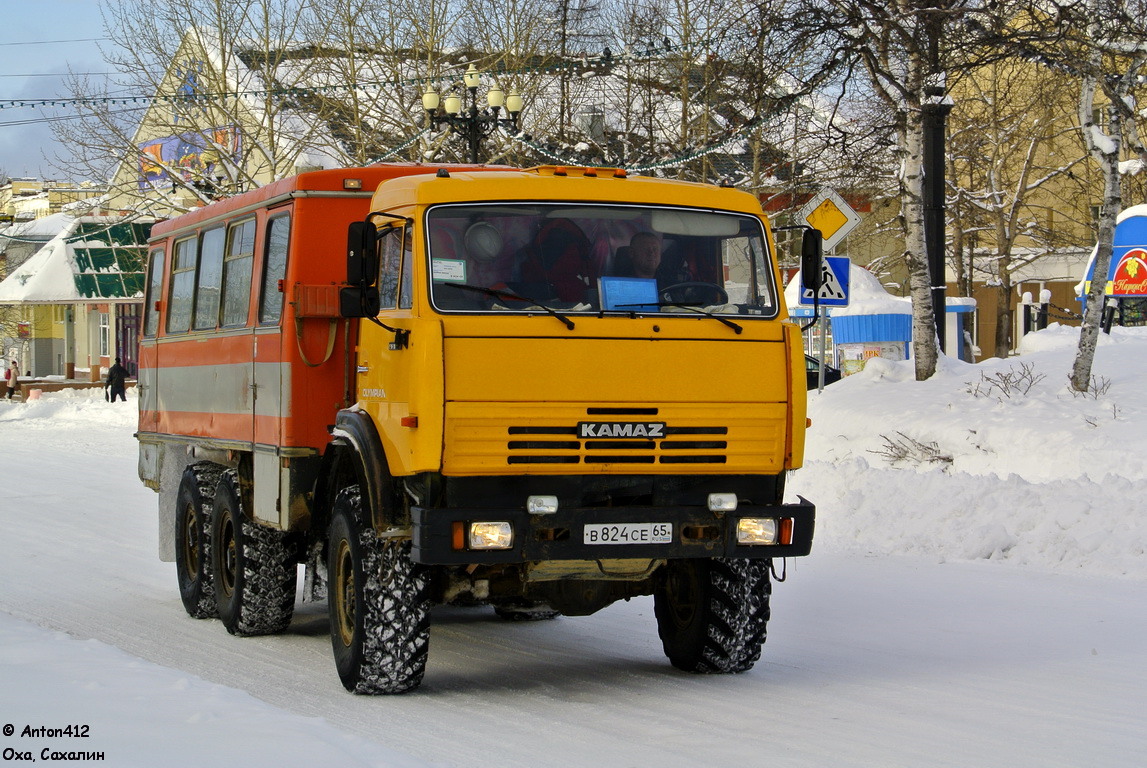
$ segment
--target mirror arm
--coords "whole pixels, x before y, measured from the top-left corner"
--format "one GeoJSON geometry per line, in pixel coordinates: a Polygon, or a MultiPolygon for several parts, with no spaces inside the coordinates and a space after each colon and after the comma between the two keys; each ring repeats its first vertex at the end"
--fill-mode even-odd
{"type": "Polygon", "coordinates": [[[405,224],[409,225],[413,224],[413,219],[409,217],[380,211],[372,211],[366,216],[365,220],[368,224],[372,221],[373,217],[384,217],[404,222],[405,224]]]}

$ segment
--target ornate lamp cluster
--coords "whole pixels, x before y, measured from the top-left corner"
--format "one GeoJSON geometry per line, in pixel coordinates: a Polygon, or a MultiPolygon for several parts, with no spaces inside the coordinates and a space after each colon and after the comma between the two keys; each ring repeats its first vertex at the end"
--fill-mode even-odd
{"type": "Polygon", "coordinates": [[[523,107],[523,98],[513,90],[507,95],[496,83],[486,91],[486,109],[479,109],[477,92],[481,84],[481,75],[472,62],[463,76],[464,89],[469,92],[469,106],[464,106],[462,97],[452,92],[443,99],[432,87],[428,87],[422,98],[422,104],[432,124],[436,126],[446,125],[466,139],[470,163],[479,163],[482,139],[490,135],[500,126],[518,131],[518,119],[523,107]],[[500,115],[502,108],[507,112],[506,118],[500,115]]]}

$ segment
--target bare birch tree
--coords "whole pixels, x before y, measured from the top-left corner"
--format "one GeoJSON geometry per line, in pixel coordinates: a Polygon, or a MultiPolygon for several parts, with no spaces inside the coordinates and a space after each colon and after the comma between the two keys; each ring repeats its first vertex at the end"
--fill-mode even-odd
{"type": "Polygon", "coordinates": [[[1122,162],[1131,158],[1141,168],[1147,159],[1147,151],[1140,137],[1137,93],[1147,69],[1147,4],[1142,0],[1070,0],[1051,4],[1033,0],[1012,4],[1008,17],[1009,28],[1018,31],[1007,40],[1011,55],[1021,56],[1073,77],[1079,83],[1078,122],[1083,145],[1102,176],[1101,204],[1095,225],[1097,240],[1094,275],[1088,297],[1077,352],[1070,377],[1072,389],[1086,392],[1091,385],[1091,369],[1095,354],[1103,308],[1106,279],[1112,254],[1115,223],[1123,204],[1122,162]]]}
{"type": "Polygon", "coordinates": [[[1006,358],[1014,347],[1011,296],[1015,286],[1016,257],[1022,252],[1025,264],[1063,246],[1090,228],[1086,222],[1086,209],[1078,211],[1078,199],[1087,200],[1087,189],[1074,173],[1087,159],[1078,142],[1075,113],[1060,95],[1071,80],[1019,57],[988,64],[963,76],[953,90],[957,97],[951,117],[949,146],[952,160],[950,209],[953,226],[953,262],[958,281],[966,292],[977,277],[996,292],[994,355],[1006,358]]]}
{"type": "Polygon", "coordinates": [[[861,64],[874,92],[894,117],[900,158],[898,180],[901,224],[905,247],[904,256],[913,308],[913,355],[917,380],[929,378],[936,369],[939,352],[933,297],[933,282],[942,287],[945,275],[931,276],[926,253],[926,233],[924,141],[925,113],[946,110],[948,79],[998,59],[1016,55],[1014,38],[1025,31],[1011,26],[1016,9],[1006,2],[984,4],[970,0],[829,0],[809,5],[806,15],[820,19],[826,34],[835,34],[841,55],[861,64]]]}
{"type": "Polygon", "coordinates": [[[913,357],[917,381],[927,379],[935,372],[939,353],[933,306],[932,286],[925,246],[924,185],[924,110],[933,88],[943,94],[945,83],[932,47],[940,42],[933,21],[938,9],[914,0],[899,0],[889,3],[872,0],[829,0],[828,5],[838,18],[842,48],[861,62],[876,94],[895,117],[900,159],[898,181],[901,223],[905,247],[904,254],[913,309],[913,357]]]}
{"type": "Polygon", "coordinates": [[[1103,310],[1107,275],[1112,257],[1116,219],[1123,206],[1120,164],[1124,157],[1124,147],[1136,160],[1147,160],[1147,153],[1138,131],[1139,110],[1136,95],[1147,66],[1147,28],[1144,23],[1147,7],[1139,0],[1088,0],[1072,7],[1075,18],[1066,20],[1073,38],[1067,50],[1076,49],[1080,61],[1086,63],[1081,78],[1079,116],[1085,147],[1102,171],[1103,194],[1098,225],[1098,241],[1093,274],[1078,347],[1070,378],[1074,390],[1084,392],[1091,387],[1091,374],[1103,310]]]}

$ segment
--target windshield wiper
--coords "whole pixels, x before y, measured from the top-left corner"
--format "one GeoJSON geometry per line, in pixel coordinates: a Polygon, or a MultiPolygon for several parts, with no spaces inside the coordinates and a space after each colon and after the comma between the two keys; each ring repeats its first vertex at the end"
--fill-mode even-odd
{"type": "Polygon", "coordinates": [[[743,329],[740,325],[734,322],[709,311],[699,308],[700,305],[674,302],[659,302],[655,303],[640,303],[616,305],[616,309],[644,307],[650,307],[655,306],[659,308],[672,307],[679,307],[693,311],[716,320],[733,329],[737,335],[742,333],[743,329]]]}
{"type": "Polygon", "coordinates": [[[534,299],[524,296],[508,289],[499,289],[472,285],[454,282],[443,282],[447,286],[469,290],[481,293],[497,298],[507,298],[528,303],[536,306],[553,316],[560,321],[571,331],[575,328],[573,321],[550,307],[534,299]]]}

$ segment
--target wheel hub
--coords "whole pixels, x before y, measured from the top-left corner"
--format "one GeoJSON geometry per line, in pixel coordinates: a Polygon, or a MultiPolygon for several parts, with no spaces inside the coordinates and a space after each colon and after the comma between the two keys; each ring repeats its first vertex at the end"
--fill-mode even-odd
{"type": "Polygon", "coordinates": [[[350,550],[349,542],[344,539],[339,542],[334,588],[336,600],[336,620],[341,641],[346,646],[350,646],[353,640],[355,621],[356,589],[352,554],[350,550]]]}
{"type": "Polygon", "coordinates": [[[190,579],[197,578],[199,571],[199,553],[198,540],[199,522],[198,515],[193,505],[189,505],[184,513],[183,560],[186,575],[190,579]]]}
{"type": "Polygon", "coordinates": [[[233,525],[231,519],[225,519],[221,527],[221,538],[222,559],[221,580],[224,592],[228,597],[233,593],[237,577],[237,557],[236,544],[233,525]]]}

